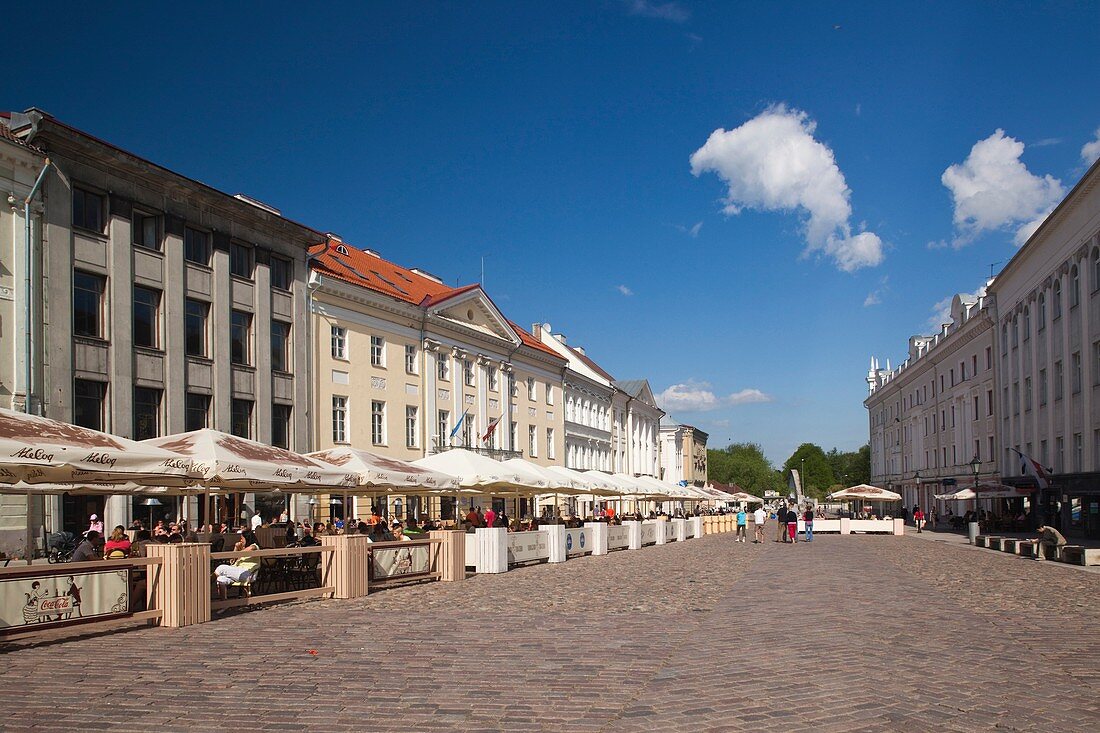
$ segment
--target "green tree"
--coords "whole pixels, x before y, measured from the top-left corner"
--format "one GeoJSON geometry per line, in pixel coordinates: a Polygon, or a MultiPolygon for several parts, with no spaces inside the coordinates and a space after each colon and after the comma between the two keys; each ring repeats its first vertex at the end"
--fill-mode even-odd
{"type": "Polygon", "coordinates": [[[828,457],[820,446],[812,443],[803,443],[795,451],[783,466],[783,475],[787,477],[792,469],[802,472],[803,492],[807,495],[822,499],[836,482],[836,475],[828,457]]]}
{"type": "Polygon", "coordinates": [[[716,449],[708,449],[708,479],[727,484],[736,484],[746,491],[759,496],[766,490],[782,491],[784,485],[782,476],[777,472],[767,459],[759,445],[751,443],[737,443],[720,450],[716,449]]]}

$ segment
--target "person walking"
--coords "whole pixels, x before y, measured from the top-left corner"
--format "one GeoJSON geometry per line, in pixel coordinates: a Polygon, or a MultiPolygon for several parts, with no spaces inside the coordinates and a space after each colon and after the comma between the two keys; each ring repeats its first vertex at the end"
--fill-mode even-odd
{"type": "Polygon", "coordinates": [[[780,504],[774,511],[775,517],[777,521],[777,533],[776,542],[784,542],[786,535],[786,508],[785,504],[780,504]]]}
{"type": "Polygon", "coordinates": [[[922,533],[924,521],[924,514],[919,506],[914,506],[913,513],[913,519],[918,533],[922,533]]]}
{"type": "Polygon", "coordinates": [[[754,543],[759,544],[765,542],[765,526],[767,515],[761,504],[754,512],[754,543]]]}
{"type": "Polygon", "coordinates": [[[746,543],[746,526],[747,516],[743,507],[738,510],[736,517],[736,542],[746,543]]]}
{"type": "Polygon", "coordinates": [[[797,527],[798,515],[793,506],[787,508],[786,517],[789,540],[793,544],[797,543],[797,527]]]}
{"type": "Polygon", "coordinates": [[[814,513],[811,505],[807,505],[803,515],[803,518],[805,526],[805,542],[812,542],[813,538],[813,527],[814,513]]]}

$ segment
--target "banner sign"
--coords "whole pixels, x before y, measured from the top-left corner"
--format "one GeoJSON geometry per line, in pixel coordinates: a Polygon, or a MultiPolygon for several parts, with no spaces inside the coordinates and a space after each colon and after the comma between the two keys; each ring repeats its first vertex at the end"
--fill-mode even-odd
{"type": "Polygon", "coordinates": [[[656,544],[656,537],[657,527],[655,523],[649,522],[644,522],[641,526],[641,545],[656,544]]]}
{"type": "Polygon", "coordinates": [[[548,537],[546,531],[527,531],[508,534],[508,564],[515,564],[540,560],[545,560],[549,559],[548,537]]]}
{"type": "Polygon", "coordinates": [[[609,549],[626,549],[629,545],[629,527],[621,525],[610,525],[607,532],[609,549]]]}
{"type": "Polygon", "coordinates": [[[405,543],[408,547],[371,548],[371,580],[385,580],[397,578],[411,578],[428,574],[430,570],[430,545],[426,543],[422,544],[405,543]]]}
{"type": "Polygon", "coordinates": [[[566,556],[569,557],[592,553],[592,547],[588,530],[584,528],[566,529],[566,556]]]}
{"type": "Polygon", "coordinates": [[[32,571],[0,580],[0,635],[71,625],[90,621],[127,616],[130,612],[130,572],[128,568],[101,571],[65,572],[32,571]]]}

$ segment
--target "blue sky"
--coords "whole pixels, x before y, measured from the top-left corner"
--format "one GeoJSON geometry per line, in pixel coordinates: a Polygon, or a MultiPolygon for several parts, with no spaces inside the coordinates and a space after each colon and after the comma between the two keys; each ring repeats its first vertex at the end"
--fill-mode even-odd
{"type": "Polygon", "coordinates": [[[315,9],[287,3],[234,8],[192,5],[163,10],[140,5],[76,12],[27,6],[25,32],[8,34],[10,70],[0,88],[0,108],[41,107],[69,123],[228,192],[244,192],[281,208],[286,215],[457,283],[476,282],[484,254],[489,294],[519,324],[548,321],[620,378],[647,377],[677,418],[710,431],[712,446],[755,441],[779,464],[804,440],[851,450],[867,440],[864,377],[870,355],[902,359],[909,334],[928,331],[938,300],[981,286],[992,264],[1011,257],[1018,237],[1079,179],[1100,126],[1096,3],[719,3],[596,0],[589,2],[374,3],[315,9]]]}

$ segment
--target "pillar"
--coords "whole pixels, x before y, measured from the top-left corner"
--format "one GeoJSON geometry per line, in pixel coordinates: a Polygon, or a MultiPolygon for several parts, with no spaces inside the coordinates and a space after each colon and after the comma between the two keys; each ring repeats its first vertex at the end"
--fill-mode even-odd
{"type": "Polygon", "coordinates": [[[502,527],[499,528],[479,528],[475,530],[475,539],[478,549],[478,555],[475,567],[477,573],[497,574],[508,572],[507,535],[507,530],[502,527]]]}
{"type": "Polygon", "coordinates": [[[436,559],[436,566],[441,575],[440,580],[444,582],[461,581],[465,579],[465,540],[466,532],[451,530],[430,531],[429,536],[433,539],[438,539],[442,541],[438,548],[436,559]]]}
{"type": "Polygon", "coordinates": [[[599,522],[590,522],[585,524],[585,528],[589,531],[589,537],[592,549],[592,555],[604,555],[608,554],[608,524],[599,522]]]}
{"type": "Polygon", "coordinates": [[[675,529],[675,541],[679,542],[683,542],[687,539],[688,533],[688,524],[689,520],[685,519],[672,519],[672,523],[675,529]]]}
{"type": "Polygon", "coordinates": [[[666,531],[667,519],[659,518],[655,521],[656,529],[655,536],[657,545],[661,545],[666,544],[666,531]]]}
{"type": "Polygon", "coordinates": [[[566,529],[564,525],[548,525],[540,527],[540,531],[546,531],[548,540],[549,558],[549,563],[558,563],[565,562],[567,557],[566,540],[566,529]]]}
{"type": "Polygon", "coordinates": [[[689,521],[691,526],[690,533],[690,537],[695,538],[700,538],[703,534],[703,515],[692,517],[689,521]]]}
{"type": "Polygon", "coordinates": [[[177,628],[210,621],[211,615],[211,574],[210,545],[205,543],[160,544],[150,543],[146,546],[147,556],[161,559],[161,565],[147,565],[147,606],[150,610],[157,609],[162,611],[160,626],[177,628]]]}
{"type": "Polygon", "coordinates": [[[333,587],[333,598],[348,599],[365,596],[369,593],[368,583],[370,558],[369,553],[369,542],[367,536],[358,534],[346,535],[322,535],[318,538],[322,546],[334,548],[332,553],[325,553],[321,555],[322,587],[333,587]]]}
{"type": "Polygon", "coordinates": [[[623,521],[623,526],[628,528],[628,550],[638,550],[642,548],[641,537],[641,522],[636,520],[623,521]]]}
{"type": "Polygon", "coordinates": [[[851,534],[851,519],[847,517],[841,517],[839,521],[840,521],[840,535],[847,535],[851,534]]]}

